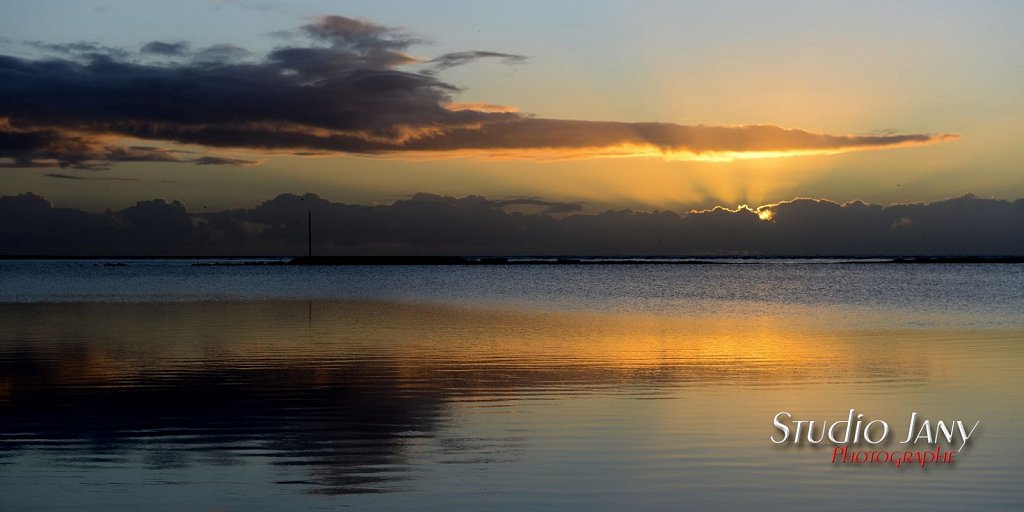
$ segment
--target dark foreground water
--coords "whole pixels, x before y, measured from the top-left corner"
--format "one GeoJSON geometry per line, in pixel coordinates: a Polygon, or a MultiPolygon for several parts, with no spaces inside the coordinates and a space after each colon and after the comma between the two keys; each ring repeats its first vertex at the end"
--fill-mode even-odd
{"type": "Polygon", "coordinates": [[[1012,510],[1024,508],[1024,405],[1024,265],[888,265],[822,264],[428,267],[194,267],[183,261],[131,261],[125,266],[103,266],[93,261],[26,262],[0,261],[0,510],[686,510],[1012,510]],[[781,410],[803,419],[843,420],[850,408],[893,425],[891,448],[903,449],[909,415],[982,424],[951,466],[832,465],[832,447],[772,445],[772,417],[781,410]]]}

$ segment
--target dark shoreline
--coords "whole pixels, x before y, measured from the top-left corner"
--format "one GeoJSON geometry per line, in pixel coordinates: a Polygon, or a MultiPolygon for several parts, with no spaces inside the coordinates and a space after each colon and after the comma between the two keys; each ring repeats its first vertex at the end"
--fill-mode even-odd
{"type": "Polygon", "coordinates": [[[675,265],[742,264],[766,263],[790,260],[804,260],[808,263],[832,263],[834,259],[851,264],[1024,264],[1024,256],[676,256],[630,256],[620,257],[598,256],[593,257],[577,256],[513,256],[509,257],[421,256],[305,256],[291,258],[270,256],[265,258],[228,256],[94,256],[0,255],[0,260],[58,260],[115,261],[104,265],[123,266],[122,260],[223,260],[192,262],[193,266],[273,266],[284,265],[307,266],[335,266],[464,265],[675,265]]]}
{"type": "Polygon", "coordinates": [[[913,257],[879,258],[811,257],[768,257],[746,258],[715,257],[673,258],[584,258],[565,257],[549,258],[520,258],[492,257],[472,258],[453,256],[442,257],[430,256],[375,256],[373,257],[297,257],[284,264],[306,266],[329,265],[536,265],[623,265],[646,264],[677,265],[700,264],[729,264],[732,260],[740,259],[747,263],[793,259],[822,260],[847,259],[852,260],[846,263],[863,264],[1016,264],[1024,263],[1024,257],[913,257]]]}

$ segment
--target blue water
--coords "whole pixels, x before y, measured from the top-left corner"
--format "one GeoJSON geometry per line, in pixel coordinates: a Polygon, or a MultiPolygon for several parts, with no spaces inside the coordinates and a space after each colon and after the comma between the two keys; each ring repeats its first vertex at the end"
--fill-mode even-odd
{"type": "Polygon", "coordinates": [[[904,323],[923,322],[986,326],[1022,326],[1021,306],[1024,302],[1024,264],[940,264],[918,265],[845,263],[808,263],[804,260],[770,260],[766,263],[700,265],[400,266],[195,266],[219,260],[82,260],[0,261],[0,303],[61,302],[173,302],[361,299],[466,305],[490,305],[539,310],[578,310],[668,314],[719,314],[732,312],[791,315],[795,308],[856,310],[901,316],[904,323]]]}
{"type": "Polygon", "coordinates": [[[106,267],[103,261],[7,261],[0,262],[0,505],[2,510],[612,510],[1011,510],[1024,508],[1024,451],[1017,432],[1024,415],[1018,400],[1024,384],[1024,265],[881,265],[792,261],[728,265],[360,267],[193,266],[191,260],[130,260],[106,267]],[[982,421],[978,432],[953,465],[903,468],[831,464],[831,447],[773,445],[772,417],[780,410],[817,420],[843,420],[850,408],[889,422],[902,441],[911,411],[936,419],[982,421]]]}

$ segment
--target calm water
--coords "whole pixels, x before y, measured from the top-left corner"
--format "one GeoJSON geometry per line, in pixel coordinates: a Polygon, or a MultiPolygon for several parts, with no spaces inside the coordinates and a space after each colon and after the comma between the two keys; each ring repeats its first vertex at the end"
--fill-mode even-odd
{"type": "Polygon", "coordinates": [[[187,261],[128,261],[126,266],[104,266],[94,261],[0,262],[0,510],[682,510],[963,510],[1024,508],[1024,446],[1019,435],[1024,417],[1024,265],[881,265],[825,264],[419,267],[194,267],[187,261]],[[805,419],[842,420],[850,408],[891,423],[897,440],[904,438],[910,411],[937,420],[981,420],[981,426],[953,466],[905,467],[831,465],[831,447],[777,446],[769,442],[774,414],[783,410],[805,419]]]}

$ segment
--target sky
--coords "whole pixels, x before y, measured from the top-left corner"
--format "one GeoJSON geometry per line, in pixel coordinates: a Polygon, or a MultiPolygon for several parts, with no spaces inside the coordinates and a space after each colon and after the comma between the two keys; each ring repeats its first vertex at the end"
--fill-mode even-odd
{"type": "Polygon", "coordinates": [[[755,207],[803,197],[882,204],[936,201],[969,193],[1010,200],[1024,197],[1024,148],[1016,134],[1024,119],[1023,4],[1010,2],[494,2],[27,1],[11,0],[0,7],[0,196],[34,192],[58,206],[95,211],[124,208],[145,199],[179,200],[191,210],[252,207],[280,193],[313,193],[335,202],[385,205],[421,192],[451,196],[482,195],[494,200],[529,198],[582,204],[585,211],[616,209],[687,211],[745,204],[755,207]]]}

